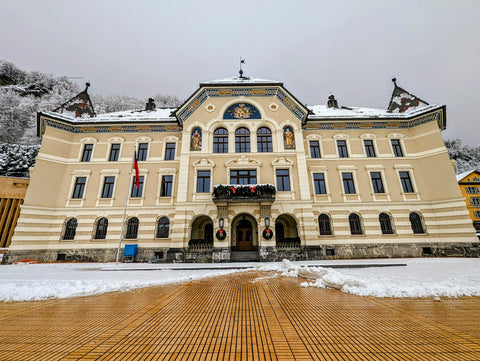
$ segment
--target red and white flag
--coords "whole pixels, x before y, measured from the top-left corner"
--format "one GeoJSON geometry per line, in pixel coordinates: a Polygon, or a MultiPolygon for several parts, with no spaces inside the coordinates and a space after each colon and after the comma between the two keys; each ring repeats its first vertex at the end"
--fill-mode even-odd
{"type": "Polygon", "coordinates": [[[135,149],[134,156],[133,167],[135,170],[135,181],[137,189],[139,189],[139,169],[137,159],[136,151],[135,149]]]}

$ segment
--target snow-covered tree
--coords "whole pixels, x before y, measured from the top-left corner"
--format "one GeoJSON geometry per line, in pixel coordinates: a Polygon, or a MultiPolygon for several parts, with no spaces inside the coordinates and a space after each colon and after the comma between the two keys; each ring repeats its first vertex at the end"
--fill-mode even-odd
{"type": "Polygon", "coordinates": [[[0,143],[0,176],[29,177],[29,168],[34,165],[36,156],[40,147],[39,145],[24,145],[4,143],[0,143]]]}
{"type": "Polygon", "coordinates": [[[472,169],[480,169],[480,146],[476,146],[462,145],[461,140],[457,139],[452,140],[448,139],[444,141],[448,151],[449,155],[451,159],[455,160],[455,169],[456,175],[472,169]]]}

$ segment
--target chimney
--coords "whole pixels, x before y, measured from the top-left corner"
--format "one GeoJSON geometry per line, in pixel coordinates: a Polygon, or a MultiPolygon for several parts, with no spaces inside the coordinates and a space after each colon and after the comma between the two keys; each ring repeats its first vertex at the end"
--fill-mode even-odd
{"type": "Polygon", "coordinates": [[[327,106],[330,108],[338,108],[338,104],[336,99],[335,98],[333,94],[332,94],[328,97],[327,106]]]}
{"type": "Polygon", "coordinates": [[[155,110],[156,106],[154,102],[154,99],[153,98],[149,98],[147,104],[146,102],[145,110],[148,111],[155,110]]]}

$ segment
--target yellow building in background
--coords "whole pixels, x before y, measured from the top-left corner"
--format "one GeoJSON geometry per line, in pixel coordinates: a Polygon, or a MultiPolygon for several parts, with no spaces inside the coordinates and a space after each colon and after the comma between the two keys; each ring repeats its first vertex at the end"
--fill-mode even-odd
{"type": "Polygon", "coordinates": [[[466,200],[466,205],[478,236],[480,237],[480,171],[476,170],[471,170],[456,176],[459,185],[462,193],[466,200]]]}
{"type": "Polygon", "coordinates": [[[446,125],[446,106],[429,104],[394,84],[391,100],[386,110],[341,106],[332,94],[325,105],[306,106],[292,95],[281,82],[241,76],[205,82],[178,108],[158,109],[151,98],[144,109],[96,115],[86,90],[54,111],[38,113],[38,132],[42,141],[13,240],[6,257],[6,263],[30,257],[39,261],[114,261],[119,243],[138,245],[137,261],[163,262],[224,262],[240,260],[260,260],[389,257],[456,256],[479,256],[478,241],[441,135],[446,125]],[[133,162],[134,151],[137,155],[138,177],[133,162]]]}
{"type": "Polygon", "coordinates": [[[29,179],[23,178],[0,176],[0,255],[3,256],[10,244],[20,212],[20,207],[24,200],[29,182],[29,179]]]}

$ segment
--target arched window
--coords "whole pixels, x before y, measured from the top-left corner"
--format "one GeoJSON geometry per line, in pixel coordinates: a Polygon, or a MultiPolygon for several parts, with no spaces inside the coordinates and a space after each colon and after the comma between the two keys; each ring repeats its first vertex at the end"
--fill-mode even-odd
{"type": "Polygon", "coordinates": [[[75,236],[76,233],[77,223],[78,225],[77,220],[76,218],[71,218],[66,222],[65,229],[63,237],[63,240],[73,240],[75,236]]]}
{"type": "Polygon", "coordinates": [[[235,132],[235,152],[238,153],[249,153],[250,151],[250,133],[248,129],[243,127],[242,128],[238,128],[235,132]]]}
{"type": "Polygon", "coordinates": [[[106,237],[108,225],[108,219],[103,217],[104,218],[100,218],[97,222],[95,234],[95,239],[105,239],[106,237]]]}
{"type": "Polygon", "coordinates": [[[257,130],[257,151],[260,152],[271,152],[273,151],[272,142],[272,134],[270,129],[266,127],[262,127],[257,130]]]}
{"type": "Polygon", "coordinates": [[[329,216],[326,214],[321,214],[318,218],[319,227],[320,235],[332,235],[331,221],[329,216]]]}
{"type": "Polygon", "coordinates": [[[213,136],[213,152],[216,153],[228,153],[228,133],[227,129],[223,128],[219,128],[214,131],[213,136]]]}
{"type": "Polygon", "coordinates": [[[157,225],[156,239],[157,238],[168,238],[169,236],[170,221],[168,217],[162,217],[158,220],[157,225]]]}
{"type": "Polygon", "coordinates": [[[363,230],[362,229],[360,216],[357,214],[353,213],[349,215],[349,220],[350,230],[352,235],[359,235],[363,234],[363,230]]]}
{"type": "Polygon", "coordinates": [[[411,227],[414,234],[423,234],[425,233],[425,229],[423,225],[422,218],[420,214],[415,212],[411,212],[409,216],[409,219],[411,223],[411,227]]]}
{"type": "Polygon", "coordinates": [[[380,213],[379,217],[379,221],[382,233],[383,234],[394,234],[390,215],[386,213],[380,213]]]}
{"type": "Polygon", "coordinates": [[[129,219],[127,225],[127,230],[125,238],[128,239],[135,239],[138,237],[138,233],[139,221],[137,217],[133,217],[129,219]]]}

